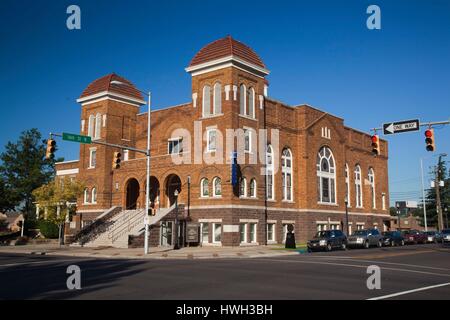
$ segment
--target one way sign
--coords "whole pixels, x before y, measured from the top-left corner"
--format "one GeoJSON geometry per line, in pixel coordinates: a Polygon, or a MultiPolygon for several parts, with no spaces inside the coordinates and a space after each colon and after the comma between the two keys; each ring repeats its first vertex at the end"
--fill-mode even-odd
{"type": "Polygon", "coordinates": [[[389,135],[407,132],[415,131],[419,131],[420,129],[420,121],[417,119],[413,120],[410,120],[398,122],[394,122],[383,124],[383,127],[384,135],[389,135]]]}

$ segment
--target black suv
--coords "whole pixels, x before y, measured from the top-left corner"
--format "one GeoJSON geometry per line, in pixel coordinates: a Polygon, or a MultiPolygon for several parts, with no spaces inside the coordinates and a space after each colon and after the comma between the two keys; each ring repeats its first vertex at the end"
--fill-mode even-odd
{"type": "Polygon", "coordinates": [[[339,230],[329,230],[327,231],[318,231],[313,240],[309,240],[307,244],[309,252],[318,250],[322,250],[331,251],[336,248],[345,250],[347,247],[347,238],[343,232],[339,230]]]}

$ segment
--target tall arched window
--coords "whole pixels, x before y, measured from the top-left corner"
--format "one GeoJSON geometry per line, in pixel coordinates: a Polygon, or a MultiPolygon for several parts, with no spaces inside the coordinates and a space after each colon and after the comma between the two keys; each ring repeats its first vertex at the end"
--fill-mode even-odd
{"type": "Polygon", "coordinates": [[[347,205],[350,206],[351,206],[351,202],[350,185],[350,176],[348,164],[346,162],[345,169],[345,175],[346,191],[346,195],[347,205]]]}
{"type": "Polygon", "coordinates": [[[274,200],[275,197],[274,192],[274,168],[273,153],[273,149],[271,145],[268,145],[266,153],[266,198],[269,200],[274,200]]]}
{"type": "Polygon", "coordinates": [[[101,135],[101,130],[102,118],[100,113],[97,113],[96,117],[95,115],[95,127],[94,138],[96,139],[100,139],[101,135]]]}
{"type": "Polygon", "coordinates": [[[322,147],[318,153],[316,165],[317,169],[318,200],[319,203],[334,204],[336,203],[336,178],[335,161],[331,150],[327,147],[322,147]]]}
{"type": "Polygon", "coordinates": [[[242,177],[240,181],[240,186],[239,193],[240,197],[247,197],[247,181],[245,177],[242,177]]]}
{"type": "Polygon", "coordinates": [[[288,201],[292,201],[292,154],[290,150],[291,149],[284,149],[282,153],[282,182],[283,196],[283,200],[288,201]]]}
{"type": "Polygon", "coordinates": [[[201,197],[208,197],[209,195],[209,183],[208,179],[204,178],[201,181],[200,185],[201,191],[201,197]]]}
{"type": "Polygon", "coordinates": [[[85,188],[84,191],[84,203],[87,204],[89,203],[89,192],[88,188],[85,188]]]}
{"type": "Polygon", "coordinates": [[[217,115],[222,113],[222,87],[220,83],[216,83],[214,86],[214,90],[213,107],[213,113],[217,115]]]}
{"type": "Polygon", "coordinates": [[[257,187],[256,180],[254,177],[252,180],[251,178],[250,185],[250,197],[255,198],[257,197],[257,187]]]}
{"type": "Polygon", "coordinates": [[[358,164],[355,168],[355,173],[354,171],[355,177],[355,190],[356,202],[356,206],[357,208],[361,208],[363,206],[362,194],[362,189],[361,172],[361,168],[358,164]]]}
{"type": "Polygon", "coordinates": [[[241,84],[240,89],[240,114],[242,115],[246,115],[246,94],[247,94],[246,90],[246,86],[243,84],[241,84]]]}
{"type": "Polygon", "coordinates": [[[374,169],[372,168],[369,169],[368,177],[370,184],[372,200],[372,208],[375,209],[376,209],[376,201],[375,184],[375,176],[374,169]]]}
{"type": "Polygon", "coordinates": [[[94,187],[91,192],[92,198],[91,196],[92,203],[96,204],[97,202],[97,192],[96,187],[94,187]]]}
{"type": "Polygon", "coordinates": [[[216,197],[220,197],[222,195],[221,188],[221,178],[217,177],[216,176],[213,180],[213,196],[216,197]]]}
{"type": "Polygon", "coordinates": [[[203,117],[209,116],[211,113],[211,92],[210,86],[206,85],[203,89],[203,100],[202,105],[203,105],[202,109],[203,113],[203,117]]]}
{"type": "Polygon", "coordinates": [[[248,115],[252,118],[256,117],[255,116],[255,90],[252,88],[250,88],[249,91],[249,98],[248,115]]]}
{"type": "Polygon", "coordinates": [[[94,115],[90,115],[89,117],[88,124],[88,134],[86,134],[92,138],[94,137],[95,123],[95,117],[94,115]]]}

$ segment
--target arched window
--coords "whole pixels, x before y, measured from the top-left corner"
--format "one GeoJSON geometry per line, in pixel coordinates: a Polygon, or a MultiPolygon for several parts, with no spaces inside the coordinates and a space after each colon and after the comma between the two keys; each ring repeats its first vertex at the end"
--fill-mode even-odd
{"type": "Polygon", "coordinates": [[[239,193],[240,197],[247,197],[247,181],[245,177],[243,177],[242,179],[241,177],[239,193]]]}
{"type": "Polygon", "coordinates": [[[213,113],[216,114],[221,114],[222,112],[222,87],[220,83],[216,83],[214,86],[214,90],[213,109],[213,113]]]}
{"type": "Polygon", "coordinates": [[[97,203],[97,192],[96,187],[94,187],[91,192],[92,197],[91,195],[92,204],[93,202],[94,204],[97,203]]]}
{"type": "Polygon", "coordinates": [[[246,115],[246,92],[246,86],[243,84],[241,84],[240,89],[240,114],[242,115],[246,115]]]}
{"type": "Polygon", "coordinates": [[[203,117],[206,117],[210,115],[211,113],[211,93],[210,86],[206,85],[203,89],[203,104],[202,102],[203,108],[203,117]]]}
{"type": "Polygon", "coordinates": [[[85,188],[84,193],[84,203],[87,204],[89,203],[89,192],[88,188],[85,188]]]}
{"type": "Polygon", "coordinates": [[[257,188],[256,179],[252,178],[254,179],[251,179],[250,184],[250,197],[255,198],[257,197],[257,188]]]}
{"type": "Polygon", "coordinates": [[[102,118],[100,113],[97,113],[96,117],[95,115],[95,127],[94,138],[96,139],[100,139],[101,135],[101,130],[102,118]]]}
{"type": "Polygon", "coordinates": [[[282,182],[283,196],[283,200],[288,201],[292,201],[292,154],[290,150],[291,149],[284,149],[282,153],[282,182]]]}
{"type": "Polygon", "coordinates": [[[274,200],[275,197],[274,192],[274,169],[273,154],[273,150],[271,145],[268,145],[266,153],[266,198],[269,200],[274,200]]]}
{"type": "Polygon", "coordinates": [[[375,209],[376,209],[376,201],[375,184],[375,176],[374,169],[372,168],[369,169],[368,177],[370,184],[372,200],[372,208],[375,209]]]}
{"type": "Polygon", "coordinates": [[[201,181],[200,185],[201,191],[201,197],[208,197],[209,195],[209,183],[208,179],[204,178],[201,181]]]}
{"type": "Polygon", "coordinates": [[[94,137],[95,121],[95,117],[94,115],[90,115],[89,117],[88,124],[88,134],[86,134],[92,138],[94,137]]]}
{"type": "Polygon", "coordinates": [[[213,180],[213,196],[216,197],[220,197],[222,195],[221,190],[221,178],[217,177],[216,176],[213,180]]]}
{"type": "Polygon", "coordinates": [[[319,203],[332,204],[336,204],[336,178],[335,161],[331,150],[327,147],[322,147],[319,152],[317,156],[317,160],[316,164],[317,170],[318,200],[319,203]]]}
{"type": "Polygon", "coordinates": [[[249,99],[248,114],[251,118],[255,118],[255,90],[252,88],[250,88],[248,93],[249,95],[249,99]]]}
{"type": "Polygon", "coordinates": [[[346,191],[346,195],[347,205],[350,206],[351,206],[351,202],[350,185],[350,177],[348,164],[346,162],[345,169],[345,175],[346,191]]]}
{"type": "Polygon", "coordinates": [[[357,208],[361,208],[363,206],[362,194],[362,189],[361,172],[361,168],[358,164],[355,168],[355,173],[354,171],[355,177],[355,190],[356,202],[356,206],[357,208]]]}

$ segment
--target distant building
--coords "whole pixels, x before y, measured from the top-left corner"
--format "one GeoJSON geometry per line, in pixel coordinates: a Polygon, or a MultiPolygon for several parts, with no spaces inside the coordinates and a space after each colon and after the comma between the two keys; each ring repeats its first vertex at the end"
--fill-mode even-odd
{"type": "Polygon", "coordinates": [[[10,212],[6,213],[0,213],[0,220],[6,221],[6,229],[13,232],[17,232],[21,230],[21,224],[24,218],[22,213],[14,212],[10,212]]]}

